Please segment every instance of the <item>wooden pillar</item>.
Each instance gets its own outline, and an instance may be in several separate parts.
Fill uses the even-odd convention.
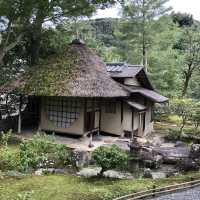
[[[123,138],[125,134],[123,128],[124,112],[124,105],[122,99],[121,101],[121,128],[122,126],[121,130],[122,132],[120,137]]]
[[[22,101],[22,95],[20,95],[19,102],[19,109],[18,122],[18,133],[21,133],[21,129],[22,123],[21,115]]]
[[[142,112],[139,112],[139,126],[138,130],[139,136],[142,136],[143,134],[143,125],[142,121],[143,123],[142,118]]]
[[[39,105],[38,108],[39,106],[38,110],[39,108],[39,112],[38,115],[39,113],[38,122],[39,120],[38,125],[38,132],[41,132],[41,126],[42,112],[42,101],[43,101],[42,97],[39,97],[39,102],[38,100]]]
[[[98,137],[100,135],[101,129],[101,124],[102,110],[102,106],[101,101],[100,99],[99,106],[99,124]]]
[[[83,129],[84,135],[86,131],[86,124],[87,110],[87,100],[88,99],[84,98],[84,118],[83,122],[84,120],[83,125],[84,126]]]
[[[133,142],[134,136],[134,109],[132,107],[132,121],[131,126],[132,130],[131,135],[131,139]]]
[[[92,144],[93,138],[93,127],[90,127],[90,135],[89,148],[90,148],[94,147],[93,142]],[[93,98],[92,103],[92,114],[93,112],[92,117],[94,114],[94,119],[93,118],[92,121],[94,120],[94,122],[95,124],[95,101]],[[91,124],[90,122],[91,126],[93,126],[92,123]]]

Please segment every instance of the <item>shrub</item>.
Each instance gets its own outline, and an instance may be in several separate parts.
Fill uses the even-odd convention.
[[[100,175],[104,175],[102,174],[107,170],[111,169],[122,168],[126,166],[127,165],[128,157],[127,153],[121,149],[116,145],[112,145],[111,147],[105,147],[103,146],[99,147],[93,151],[92,156],[92,157],[95,161],[97,165],[101,167]]]
[[[4,147],[0,149],[0,170],[5,171],[10,170],[14,170],[18,169],[19,159],[19,158],[18,154],[13,152],[14,151],[9,150],[9,148],[5,147]]]
[[[200,128],[186,128],[185,127],[184,132],[186,135],[190,135],[199,136],[200,138]]]
[[[63,167],[67,165],[72,165],[75,163],[72,151],[70,149],[63,145],[54,144],[53,141],[52,137],[50,137],[42,133],[39,133],[35,136],[34,136],[32,140],[25,141],[21,143],[20,148],[20,167],[22,171],[25,171],[31,168],[35,169],[40,168],[46,168],[55,167],[60,166],[58,167]]]
[[[10,130],[7,132],[2,131],[0,137],[0,144],[4,146],[7,146],[8,145],[8,141],[10,140],[12,134],[12,130]]]
[[[170,128],[169,131],[169,133],[166,138],[169,140],[175,141],[180,140],[181,136],[181,132],[180,129],[174,128]]]

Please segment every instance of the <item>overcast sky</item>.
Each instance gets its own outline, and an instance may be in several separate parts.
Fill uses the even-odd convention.
[[[191,13],[194,17],[195,19],[200,20],[200,0],[170,0],[169,5],[172,6],[173,10],[177,12],[179,11],[182,12]],[[109,9],[103,10],[99,10],[96,15],[95,18],[110,17],[117,17],[119,16],[117,8],[111,8]]]

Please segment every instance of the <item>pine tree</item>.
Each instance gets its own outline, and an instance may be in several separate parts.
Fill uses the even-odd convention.
[[[145,66],[146,70],[147,70],[148,63],[147,59],[148,55],[147,55],[149,47],[150,47],[154,29],[153,31],[151,28],[152,24],[156,18],[157,18],[163,15],[167,12],[170,11],[171,8],[165,6],[165,4],[170,0],[126,0],[122,6],[123,8],[123,15],[126,20],[128,20],[130,30],[126,35],[131,34],[135,39],[131,41],[135,42],[140,47],[142,64]]]

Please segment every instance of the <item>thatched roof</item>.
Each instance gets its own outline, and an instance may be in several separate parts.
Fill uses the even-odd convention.
[[[97,54],[95,54],[93,50],[89,49],[86,45],[80,42],[76,41],[71,44],[66,46],[64,53],[60,55],[52,55],[47,59],[41,62],[36,66],[34,66],[28,71],[17,79],[11,82],[0,87],[0,93],[7,93],[16,90],[23,94],[27,95],[46,96],[56,96],[79,97],[123,97],[129,95],[126,91],[121,88],[121,86],[110,77],[106,69],[105,65]]]

